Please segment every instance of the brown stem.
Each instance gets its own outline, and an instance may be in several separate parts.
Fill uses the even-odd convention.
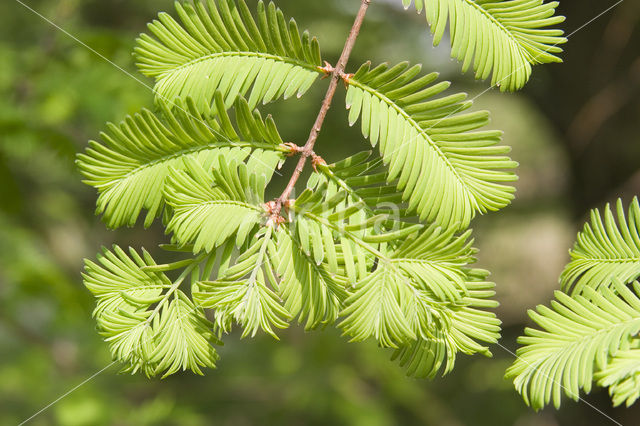
[[[280,197],[275,202],[275,204],[271,210],[271,216],[274,220],[279,218],[282,207],[288,200],[306,164],[308,158],[313,155],[313,149],[331,105],[340,80],[345,76],[345,69],[359,33],[371,0],[361,0],[361,5],[349,35],[337,64],[334,68],[328,67],[325,69],[331,73],[331,81],[323,102],[320,111],[312,128],[308,139],[301,152],[301,157],[287,186]]]

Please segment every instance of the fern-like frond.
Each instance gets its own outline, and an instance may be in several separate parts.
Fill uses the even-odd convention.
[[[614,406],[618,406],[625,403],[627,407],[631,406],[640,396],[640,348],[640,340],[637,339],[633,342],[636,348],[617,352],[607,367],[598,372],[594,376],[599,386],[604,387],[608,387]]]
[[[163,291],[171,286],[171,282],[164,274],[146,271],[142,268],[156,264],[145,250],[141,256],[131,248],[129,257],[119,246],[114,246],[112,251],[103,248],[103,254],[98,256],[97,263],[90,260],[85,260],[85,271],[83,275],[84,283],[97,300],[97,305],[94,311],[94,316],[98,317],[105,311],[126,311],[131,312],[137,310],[141,306],[148,306],[161,300]]]
[[[346,306],[341,315],[346,317],[340,324],[345,334],[351,336],[351,341],[363,341],[374,337],[383,347],[396,347],[404,342],[416,339],[416,335],[403,311],[404,307],[408,305],[412,299],[417,297],[409,279],[390,268],[379,268],[365,279],[358,283],[356,292],[345,302]]]
[[[323,183],[327,183],[329,192],[344,191],[351,200],[351,204],[359,203],[366,212],[372,216],[388,214],[387,215],[405,216],[406,212],[402,207],[402,192],[395,187],[395,182],[389,182],[387,171],[379,157],[372,155],[371,151],[364,151],[333,164],[329,165],[320,164],[315,167],[320,173],[313,174],[308,183],[308,188],[314,188]],[[383,225],[381,220],[378,225]]]
[[[346,275],[352,284],[367,274],[368,265],[372,264],[373,259],[367,259],[365,253],[360,250],[356,250],[353,238],[347,238],[334,228],[346,226],[353,219],[360,223],[366,219],[360,210],[362,205],[352,205],[345,191],[342,191],[334,185],[330,185],[326,180],[318,180],[319,175],[315,174],[309,179],[316,183],[308,182],[311,187],[304,191],[294,202],[289,205],[289,222],[292,226],[292,234],[299,243],[304,254],[313,259],[317,263],[327,262],[329,270],[333,274],[340,273]]]
[[[152,362],[156,364],[156,371],[164,371],[163,377],[167,376],[188,368],[198,374],[203,375],[199,366],[214,368],[218,356],[209,342],[216,339],[212,332],[213,324],[207,320],[202,311],[194,306],[184,293],[177,291],[174,298],[164,307],[154,324],[156,345],[150,357]]]
[[[434,45],[440,44],[449,23],[452,56],[463,63],[462,68],[465,73],[472,65],[477,79],[486,79],[493,72],[491,84],[499,86],[503,90],[513,91],[522,88],[530,78],[533,65],[552,62],[561,62],[560,58],[555,55],[563,51],[558,45],[566,42],[562,30],[548,28],[564,21],[564,16],[554,16],[558,2],[543,3],[543,0],[415,0],[415,6],[418,12],[424,11],[434,37]],[[402,0],[404,7],[408,8],[413,0]]]
[[[154,331],[148,320],[152,312],[148,311],[133,312],[119,311],[105,311],[97,320],[98,329],[109,345],[112,357],[124,364],[123,372],[130,372],[134,374],[140,370],[148,377],[156,376],[156,364],[151,361],[151,355],[155,349]]]
[[[109,123],[107,132],[101,135],[103,143],[91,141],[85,153],[78,156],[77,163],[88,184],[98,189],[97,213],[102,214],[108,226],[114,228],[125,225],[134,226],[143,208],[147,210],[144,223],[147,228],[162,211],[165,203],[163,195],[166,179],[171,169],[183,170],[185,158],[192,158],[207,168],[216,163],[219,156],[229,160],[243,161],[249,157],[256,174],[263,174],[268,181],[282,157],[282,141],[271,118],[263,120],[257,112],[252,113],[245,100],[239,98],[236,103],[236,118],[238,130],[234,128],[222,103],[222,97],[218,93],[214,107],[199,111],[192,101],[178,102],[173,110],[161,103],[162,115],[157,115],[147,110],[127,118],[118,126]]]
[[[268,227],[260,230],[256,235],[252,243],[237,259],[234,265],[219,271],[219,277],[214,281],[204,281],[197,283],[193,298],[201,307],[214,309],[217,327],[224,332],[229,332],[234,321],[241,325],[244,329],[242,336],[254,335],[261,329],[277,339],[274,328],[282,329],[288,327],[288,321],[292,315],[282,305],[277,293],[272,289],[277,288],[277,280],[271,266],[268,256],[268,251],[275,252],[273,227]]]
[[[156,78],[155,91],[159,99],[170,102],[179,97],[192,97],[199,108],[209,105],[215,91],[220,90],[224,95],[225,103],[229,106],[239,94],[245,96],[250,90],[249,103],[253,108],[260,102],[266,103],[278,98],[304,94],[322,72],[319,68],[322,64],[318,42],[306,32],[301,36],[294,20],[286,21],[282,12],[272,2],[266,7],[262,1],[258,2],[256,21],[243,0],[195,0],[193,4],[176,2],[176,9],[182,23],[178,23],[170,15],[163,13],[148,27],[155,38],[145,34],[140,37],[135,50],[139,68],[143,74]]]
[[[377,259],[386,258],[386,251],[404,238],[422,229],[423,225],[392,220],[386,215],[373,215],[368,211],[366,203],[357,196],[351,195],[334,180],[315,174],[309,179],[314,189],[306,189],[289,207],[290,222],[294,225],[294,233],[302,248],[303,252],[318,263],[327,261],[330,273],[344,274],[351,285],[367,277]]]
[[[433,99],[450,86],[448,82],[433,83],[438,75],[434,73],[417,78],[421,66],[410,67],[406,62],[390,68],[384,64],[372,69],[365,63],[353,77],[348,79],[347,106],[350,111],[349,120],[352,125],[360,118],[363,135],[369,138],[373,146],[378,144],[382,158],[389,166],[388,181],[397,180],[397,187],[402,190],[411,210],[417,211],[421,219],[435,222],[445,227],[456,226],[461,229],[467,226],[476,213],[497,210],[511,203],[515,189],[504,182],[513,182],[517,178],[510,170],[518,165],[505,156],[510,150],[508,146],[500,146],[501,131],[476,131],[488,123],[489,117],[487,112],[460,113],[471,106],[471,102],[465,102],[466,94],[456,94]]]
[[[392,210],[385,207],[385,201],[399,202],[401,197],[397,190],[385,190],[387,175],[379,160],[370,160],[370,153],[362,153],[333,165],[317,165],[318,170],[309,180],[308,189],[289,205],[289,218],[292,222],[291,231],[303,254],[335,275],[346,277],[348,298],[343,302],[341,329],[355,341],[375,338],[380,345],[398,348],[441,336],[452,341],[449,352],[455,358],[455,352],[487,352],[485,348],[473,341],[478,335],[494,341],[498,321],[489,313],[463,310],[468,304],[468,285],[475,285],[467,274],[467,265],[474,262],[469,233],[457,235],[454,227],[444,230],[435,224],[428,228],[408,221],[402,210],[396,217],[389,216]],[[481,323],[480,330],[469,333],[475,337],[465,337],[465,332],[473,328],[463,324],[487,314],[492,319]],[[456,323],[456,329],[448,330],[457,315],[470,317]]]
[[[628,211],[628,218],[626,218],[622,201],[618,199],[615,215],[609,205],[606,206],[603,215],[596,209],[591,212],[591,222],[586,224],[582,232],[578,234],[577,240],[573,248],[570,252],[571,260],[566,267],[561,276],[563,290],[572,294],[581,294],[587,287],[595,289],[608,285],[615,279],[627,283],[640,278],[640,208],[637,197],[633,199]]]
[[[305,322],[305,329],[308,330],[334,323],[338,316],[347,294],[345,288],[347,280],[340,275],[330,273],[326,264],[318,262],[304,252],[302,244],[284,227],[280,227],[277,234],[277,250],[270,254],[272,265],[279,278],[278,293],[283,300],[284,306],[293,316],[298,316],[300,322]],[[332,238],[329,231],[327,238]]]
[[[214,367],[218,357],[212,345],[219,343],[211,331],[212,325],[205,317],[202,311],[196,308],[186,295],[177,288],[193,268],[188,268],[176,282],[172,283],[164,273],[157,271],[165,266],[156,264],[146,251],[141,256],[131,248],[129,255],[116,245],[112,251],[105,250],[103,255],[98,258],[98,263],[87,261],[84,276],[85,284],[98,300],[95,314],[99,330],[109,344],[114,359],[125,364],[125,371],[142,371],[149,376],[161,374],[165,377],[181,370],[189,369],[198,374],[202,374],[201,367]],[[196,258],[192,263],[194,267],[203,258]]]
[[[265,213],[262,207],[267,178],[249,172],[251,165],[229,161],[221,156],[211,170],[207,171],[196,160],[185,160],[185,171],[174,171],[167,182],[165,196],[173,211],[171,218],[166,228],[167,233],[173,233],[174,240],[181,245],[193,244],[193,252],[198,253],[203,250],[209,252],[222,245],[230,238],[235,236],[235,243],[238,247],[244,244],[251,232],[260,222]]]
[[[340,325],[346,334],[351,336],[353,341],[361,341],[373,337],[383,346],[397,348],[419,338],[433,337],[434,321],[434,312],[441,309],[449,309],[460,304],[467,293],[465,273],[462,268],[473,261],[474,250],[469,246],[468,235],[454,236],[453,231],[443,232],[439,227],[431,226],[410,237],[396,250],[388,256],[380,257],[375,271],[356,284],[353,293],[345,302],[345,308],[341,315],[345,317]]]
[[[610,286],[600,288],[598,292],[589,287],[584,288],[583,295],[570,296],[560,291],[556,292],[556,300],[552,302],[552,309],[542,306],[528,313],[540,329],[527,328],[518,341],[522,346],[517,352],[517,359],[507,371],[507,377],[514,378],[515,387],[522,395],[526,403],[539,410],[552,400],[556,407],[560,406],[563,392],[572,399],[578,400],[580,389],[590,393],[595,372],[605,369],[610,361],[618,352],[630,349],[634,338],[640,330],[640,286],[637,282],[633,284],[633,290],[617,280]]]
[[[492,312],[484,310],[497,307],[498,303],[490,299],[495,293],[493,283],[485,281],[487,272],[472,269],[468,274],[466,285],[467,296],[463,298],[459,306],[448,306],[442,309],[436,305],[432,307],[432,323],[421,338],[403,345],[394,352],[392,359],[397,359],[399,363],[407,369],[407,375],[420,378],[434,378],[441,370],[443,375],[448,374],[454,367],[458,353],[471,354],[480,353],[486,356],[491,356],[489,349],[480,342],[496,343],[500,336],[500,322]]]

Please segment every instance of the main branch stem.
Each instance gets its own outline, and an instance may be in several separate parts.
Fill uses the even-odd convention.
[[[301,156],[288,184],[280,197],[276,200],[271,212],[272,218],[279,218],[282,207],[288,200],[306,164],[308,158],[313,155],[313,149],[321,130],[328,112],[330,108],[339,83],[345,74],[345,69],[358,36],[371,0],[361,0],[361,5],[344,47],[341,55],[335,67],[330,70],[331,81],[326,94],[319,113],[312,128],[308,139],[301,151]]]

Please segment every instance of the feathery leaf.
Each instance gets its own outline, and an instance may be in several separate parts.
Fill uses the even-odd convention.
[[[580,294],[588,287],[596,290],[602,286],[607,286],[615,279],[628,283],[640,277],[640,206],[636,197],[629,206],[628,220],[625,216],[624,208],[619,198],[617,202],[617,211],[615,215],[608,204],[602,216],[597,209],[591,211],[591,223],[585,224],[583,231],[578,234],[577,240],[573,248],[570,252],[571,260],[563,272],[560,278],[563,290],[572,294]]]
[[[285,309],[294,316],[298,315],[300,323],[305,321],[305,329],[309,330],[332,323],[337,319],[343,302],[346,297],[346,292],[345,288],[346,280],[339,275],[330,273],[326,264],[319,263],[311,257],[304,253],[302,244],[289,234],[287,228],[279,227],[277,234],[277,250],[269,255],[274,269],[279,276],[278,294],[282,297]]]
[[[218,116],[214,118],[202,118],[201,114],[192,101],[179,102],[173,110],[162,104],[162,115],[156,115],[147,110],[126,119],[118,126],[109,123],[107,132],[102,134],[103,144],[91,141],[86,153],[78,155],[77,163],[85,178],[85,182],[98,190],[97,213],[103,215],[108,227],[133,226],[144,208],[148,210],[144,223],[147,228],[162,211],[164,206],[163,193],[166,179],[171,169],[183,170],[185,157],[194,159],[207,168],[216,163],[219,155],[227,160],[243,161],[250,156],[257,174],[264,174],[268,182],[282,156],[282,141],[270,117],[265,121],[256,113],[251,112],[245,100],[239,98],[236,103],[236,117],[239,130],[234,129],[218,93],[216,104],[205,112],[204,117]]]
[[[449,309],[462,303],[463,298],[467,295],[466,276],[462,268],[474,261],[472,256],[474,252],[468,241],[468,234],[455,237],[452,230],[444,232],[434,225],[408,238],[398,249],[386,256],[380,258],[376,269],[363,280],[356,283],[354,292],[345,302],[345,308],[340,316],[346,317],[340,325],[346,334],[352,336],[352,340],[361,341],[373,337],[383,346],[396,348],[414,340],[428,336],[433,337],[434,310]]]
[[[260,102],[266,103],[281,97],[302,96],[322,73],[320,69],[322,62],[318,42],[306,32],[301,37],[297,25],[293,19],[287,23],[282,12],[272,2],[266,7],[262,0],[257,3],[257,22],[243,0],[206,0],[195,0],[193,4],[176,2],[176,9],[182,24],[166,13],[161,13],[155,21],[148,26],[155,38],[145,34],[140,37],[135,51],[141,73],[156,79],[155,91],[158,98],[170,103],[177,97],[192,97],[200,109],[210,104],[215,91],[220,90],[224,95],[226,105],[230,106],[238,95],[245,96],[250,90],[249,103],[253,108]]]
[[[371,151],[364,151],[333,164],[329,165],[320,164],[316,166],[318,173],[312,175],[307,185],[311,190],[319,185],[326,182],[331,193],[342,191],[346,192],[351,199],[351,205],[359,204],[371,216],[379,218],[378,225],[382,225],[385,223],[383,215],[389,215],[397,218],[406,216],[406,211],[402,208],[402,192],[396,188],[396,181],[389,182],[388,173],[379,157],[372,155]]]
[[[500,335],[500,321],[496,318],[495,314],[484,309],[497,307],[498,303],[490,299],[495,293],[493,289],[495,284],[484,281],[488,273],[478,270],[470,270],[467,277],[466,287],[468,293],[459,306],[453,306],[441,307],[434,305],[430,314],[433,319],[429,327],[425,328],[422,337],[413,342],[406,343],[394,351],[392,359],[397,359],[401,365],[407,368],[407,375],[420,378],[433,378],[441,371],[444,376],[453,370],[458,352],[469,354],[480,353],[486,356],[491,356],[491,352],[479,342],[496,343]]]
[[[167,233],[173,232],[175,241],[182,245],[193,243],[193,252],[197,254],[203,250],[209,252],[225,243],[230,237],[235,236],[235,244],[239,247],[245,243],[251,232],[260,222],[265,212],[262,206],[266,181],[264,175],[258,176],[250,172],[252,164],[236,163],[234,159],[230,162],[220,155],[212,173],[206,171],[198,162],[185,160],[186,171],[173,171],[167,183],[165,194],[168,204],[173,208],[173,214],[166,228]]]
[[[216,339],[211,330],[213,325],[204,315],[187,297],[184,293],[178,290],[174,299],[166,305],[154,323],[156,345],[150,357],[152,362],[157,364],[156,371],[164,371],[163,378],[182,370],[189,369],[198,374],[203,375],[200,366],[214,368],[218,356],[209,342]]]
[[[202,374],[201,367],[213,368],[218,357],[212,345],[219,343],[210,330],[212,325],[184,294],[177,287],[193,268],[187,268],[179,280],[173,284],[164,273],[152,271],[158,266],[146,251],[142,257],[131,248],[129,255],[115,245],[112,251],[105,250],[103,256],[98,258],[98,264],[87,261],[84,276],[85,284],[98,300],[95,314],[99,330],[109,344],[114,359],[125,363],[125,370],[134,373],[139,370],[150,376],[161,374],[165,377],[178,371],[189,369],[198,374]],[[192,263],[194,267],[202,258],[196,258]]]
[[[521,393],[526,403],[539,410],[552,400],[556,407],[560,406],[563,392],[572,399],[578,400],[580,389],[590,393],[595,371],[603,370],[618,352],[630,349],[633,339],[640,330],[640,284],[634,283],[632,290],[617,280],[610,286],[600,288],[598,292],[589,287],[584,288],[583,295],[570,296],[560,291],[556,291],[556,300],[551,303],[553,309],[538,305],[537,311],[529,311],[530,316],[541,329],[526,328],[524,336],[517,341],[522,345],[517,352],[517,359],[507,371],[507,377],[513,378],[516,389]]]
[[[105,311],[112,311],[117,312],[121,310],[131,312],[144,305],[148,306],[159,301],[164,290],[171,286],[171,282],[164,274],[145,271],[142,267],[156,265],[150,255],[145,250],[142,257],[133,250],[129,249],[130,257],[119,246],[114,246],[112,251],[103,248],[103,254],[98,256],[97,263],[87,259],[85,261],[85,270],[83,274],[84,284],[97,299],[97,305],[94,311],[94,316],[98,317]]]
[[[488,123],[488,112],[460,113],[471,106],[471,102],[465,102],[466,94],[458,94],[432,99],[448,87],[448,82],[430,84],[438,78],[435,72],[416,79],[421,66],[410,67],[406,62],[390,68],[384,64],[372,69],[367,62],[352,78],[348,78],[347,107],[350,111],[349,120],[352,125],[360,118],[363,135],[369,138],[373,146],[378,144],[382,158],[389,164],[388,181],[398,180],[397,187],[403,190],[403,198],[408,201],[410,209],[417,211],[421,219],[435,222],[445,227],[456,226],[460,229],[465,228],[477,212],[495,211],[508,205],[513,198],[514,188],[503,183],[515,181],[516,177],[510,170],[518,165],[503,154],[509,153],[509,147],[499,146],[501,131],[475,131]]]
[[[434,45],[438,45],[443,38],[448,21],[450,29],[452,57],[463,62],[462,68],[465,73],[472,65],[477,79],[486,79],[493,72],[491,84],[499,86],[503,90],[513,91],[522,88],[530,78],[532,65],[562,61],[555,55],[563,51],[558,45],[567,42],[562,30],[548,28],[564,21],[564,16],[554,16],[558,2],[543,3],[543,0],[415,0],[415,6],[419,14],[424,8],[426,17],[434,37]],[[408,8],[413,0],[402,0],[404,7]]]
[[[216,324],[221,331],[228,332],[234,320],[244,328],[242,337],[254,336],[260,328],[277,339],[274,328],[286,328],[291,315],[282,305],[278,296],[269,285],[276,287],[277,283],[268,258],[268,251],[274,252],[273,241],[274,233],[272,227],[267,227],[258,232],[249,248],[241,254],[233,265],[225,269],[215,281],[204,281],[197,283],[194,298],[199,305],[205,308],[211,308],[215,310]]]
[[[614,406],[618,406],[625,402],[627,407],[631,406],[640,396],[640,350],[638,347],[640,340],[636,339],[633,342],[636,348],[617,352],[607,367],[596,373],[594,377],[597,381],[598,385],[602,387],[608,387]]]

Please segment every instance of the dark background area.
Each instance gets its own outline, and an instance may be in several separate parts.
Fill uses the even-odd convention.
[[[568,17],[562,28],[571,36],[560,64],[535,67],[530,84],[516,95],[487,91],[488,82],[475,82],[471,74],[461,75],[459,65],[450,59],[447,44],[433,49],[424,17],[402,10],[400,0],[374,1],[350,64],[351,72],[366,60],[423,63],[425,72],[436,71],[453,82],[453,89],[478,96],[475,108],[492,110],[492,127],[505,130],[504,142],[513,147],[513,158],[520,162],[517,202],[503,211],[482,217],[474,223],[480,266],[492,270],[501,306],[497,314],[504,322],[502,345],[493,347],[494,359],[461,357],[453,374],[430,382],[406,378],[402,369],[389,361],[389,353],[370,344],[348,344],[335,329],[305,334],[299,326],[282,333],[280,343],[263,336],[242,341],[236,333],[226,338],[217,370],[207,371],[205,378],[183,373],[164,380],[117,374],[117,364],[97,374],[111,362],[108,349],[94,329],[92,298],[81,283],[82,258],[93,258],[102,245],[120,244],[151,249],[166,239],[160,227],[108,231],[93,213],[96,193],[83,184],[74,164],[75,155],[110,122],[152,105],[151,81],[137,74],[131,53],[135,38],[159,11],[172,11],[170,0],[24,0],[30,6],[139,79],[134,80],[13,0],[0,2],[0,424],[18,424],[77,386],[83,384],[33,419],[29,424],[96,425],[242,425],[265,424],[304,425],[504,425],[535,426],[612,424],[596,408],[625,425],[638,425],[639,409],[612,408],[605,390],[595,390],[581,402],[565,401],[561,410],[546,409],[538,414],[527,408],[502,374],[513,359],[516,338],[528,322],[526,310],[551,299],[571,244],[589,209],[623,196],[626,204],[640,191],[640,27],[640,1],[627,0],[580,30],[615,1],[562,1],[558,11]],[[325,59],[336,62],[358,6],[358,0],[278,0],[277,5],[320,39]],[[303,98],[268,105],[284,137],[301,145],[307,137],[327,85],[321,82]],[[328,162],[368,148],[357,128],[348,128],[341,88],[316,149]],[[269,190],[278,194],[286,182],[275,179]]]

